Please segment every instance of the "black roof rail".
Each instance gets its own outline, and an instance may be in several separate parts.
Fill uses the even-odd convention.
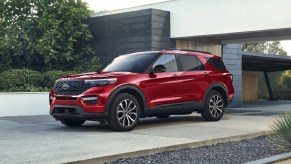
[[[175,50],[184,51],[195,52],[208,54],[212,55],[212,53],[208,52],[195,50],[187,49],[180,49],[174,48],[170,48],[166,50]]]

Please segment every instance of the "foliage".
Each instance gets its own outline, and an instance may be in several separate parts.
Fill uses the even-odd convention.
[[[77,72],[70,71],[66,71],[54,70],[45,72],[41,74],[41,73],[36,71],[25,69],[11,69],[0,73],[0,91],[5,92],[38,92],[49,91],[50,89],[54,84],[55,80],[61,77],[74,74]]]
[[[284,83],[285,88],[283,89],[290,90],[291,90],[291,71],[287,71],[282,75],[281,80],[283,85]]]
[[[99,71],[101,67],[100,68],[99,62],[99,58],[95,57],[94,56],[91,60],[81,63],[79,66],[75,67],[74,71],[75,71],[79,73],[88,72],[95,72]]]
[[[12,70],[5,71],[1,73],[0,74],[0,90],[3,91],[24,91],[28,90],[24,88],[27,88],[33,86],[39,87],[41,83],[41,75],[39,72],[31,70],[25,69],[10,69]],[[23,89],[25,90],[20,90]]]
[[[0,37],[1,43],[0,60],[6,63],[6,67],[10,65],[14,68],[28,68],[40,71],[56,69],[67,70],[71,70],[82,63],[90,61],[94,55],[90,42],[92,38],[92,35],[85,21],[88,18],[91,11],[87,9],[87,4],[79,0],[64,0],[60,1],[56,0],[6,0],[0,2]]]
[[[242,49],[243,51],[247,51],[261,53],[273,54],[282,55],[287,55],[287,53],[282,47],[280,42],[278,41],[274,41],[272,42],[261,42],[245,43],[242,45]]]
[[[273,134],[271,137],[272,141],[276,144],[280,145],[284,147],[291,147],[291,114],[290,112],[288,113],[282,113],[279,118],[276,119],[272,127]]]

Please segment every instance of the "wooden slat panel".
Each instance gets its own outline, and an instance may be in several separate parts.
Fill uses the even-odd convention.
[[[189,49],[193,50],[204,51],[209,52],[215,55],[221,56],[221,45],[217,43],[210,43],[200,42],[185,40],[176,40],[176,48],[185,49]]]
[[[242,80],[242,98],[243,102],[245,102],[256,101],[258,98],[258,78],[256,73],[244,72],[243,71]]]

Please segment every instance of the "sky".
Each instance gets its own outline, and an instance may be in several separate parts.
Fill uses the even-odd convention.
[[[115,10],[119,9],[132,7],[142,5],[154,3],[159,2],[166,1],[168,0],[82,0],[88,3],[91,10],[94,10],[95,12],[109,10]],[[289,41],[281,41],[281,44],[283,48],[287,51],[288,55],[290,55],[291,57],[291,40],[287,40]]]

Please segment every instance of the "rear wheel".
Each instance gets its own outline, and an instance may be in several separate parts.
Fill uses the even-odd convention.
[[[211,90],[206,100],[204,109],[201,112],[201,114],[204,120],[207,121],[217,121],[221,119],[224,113],[224,108],[225,102],[223,97],[220,92],[216,91],[213,90],[212,92]]]
[[[139,120],[140,114],[140,106],[136,98],[133,96],[129,94],[125,93],[121,93],[116,96],[110,110],[110,114],[109,119],[108,121],[111,128],[112,129],[118,131],[129,131],[133,129],[135,127]]]
[[[69,127],[77,127],[82,126],[85,122],[85,120],[77,120],[63,119],[64,120],[60,120],[62,124],[63,124]]]

